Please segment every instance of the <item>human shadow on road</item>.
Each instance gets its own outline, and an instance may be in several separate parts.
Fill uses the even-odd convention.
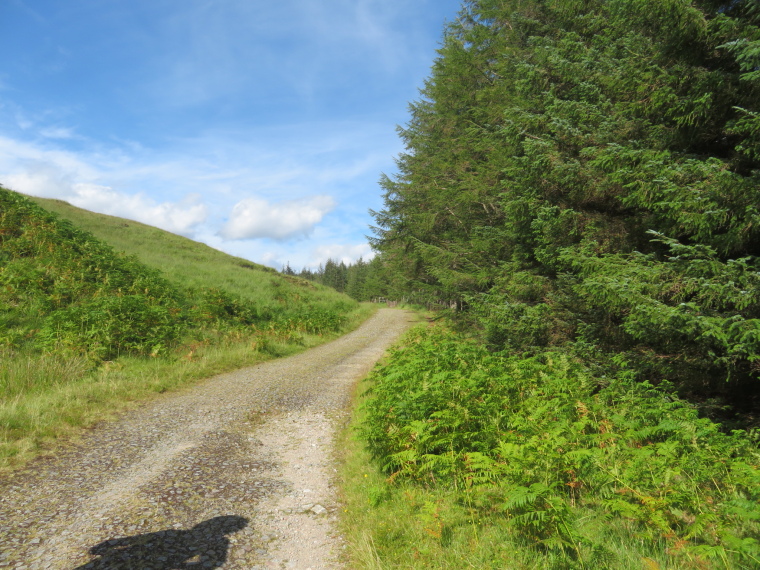
[[[238,516],[220,516],[202,522],[187,530],[166,530],[104,541],[91,548],[90,553],[99,557],[73,570],[135,570],[147,568],[158,570],[212,569],[221,567],[226,562],[230,542],[226,536],[246,528],[249,519]]]

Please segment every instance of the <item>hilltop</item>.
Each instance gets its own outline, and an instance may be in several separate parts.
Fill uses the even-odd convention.
[[[272,268],[224,253],[209,246],[152,226],[119,217],[95,213],[56,199],[29,197],[36,204],[81,228],[119,251],[135,256],[147,266],[158,269],[171,276],[174,281],[190,288],[217,287],[251,301],[268,303],[277,298],[279,288],[308,288],[314,298],[336,298],[329,289],[314,287],[297,278],[281,275]]]

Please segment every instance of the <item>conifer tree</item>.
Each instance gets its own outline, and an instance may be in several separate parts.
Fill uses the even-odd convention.
[[[399,131],[406,148],[394,177],[382,177],[385,207],[375,214],[374,244],[386,265],[408,282],[407,287],[437,297],[466,301],[492,347],[516,350],[583,340],[615,353],[624,352],[645,378],[669,378],[693,387],[731,380],[736,390],[757,378],[760,349],[760,291],[757,280],[760,249],[760,13],[755,0],[470,0],[446,30],[441,49],[419,99],[410,106],[410,121]]]

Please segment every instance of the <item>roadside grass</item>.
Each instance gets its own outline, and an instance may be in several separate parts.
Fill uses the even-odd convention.
[[[603,406],[597,406],[592,386],[583,387],[583,377],[557,366],[501,359],[451,341],[452,335],[415,328],[357,389],[352,419],[341,435],[340,478],[342,497],[341,526],[348,545],[345,557],[348,567],[378,570],[410,568],[677,570],[686,569],[748,569],[756,567],[758,509],[752,482],[757,479],[757,453],[751,444],[742,444],[742,434],[724,437],[681,405],[653,391],[632,386]],[[500,443],[499,451],[474,451],[470,444],[462,448],[455,438],[478,435],[481,441],[495,428],[503,438],[521,439],[521,454],[505,456],[519,446]],[[373,458],[366,444],[381,420],[383,440],[399,442],[394,453]],[[600,465],[582,470],[572,462],[591,455],[605,456]],[[486,403],[492,416],[483,416],[482,432],[474,432],[478,408]],[[687,444],[667,439],[664,428],[689,434]],[[482,395],[470,373],[479,369],[485,385]],[[593,447],[584,448],[583,437],[573,441],[573,430],[586,434]],[[658,418],[639,423],[636,416],[645,409]],[[434,449],[433,445],[447,433],[453,437],[451,443]],[[555,486],[531,482],[532,478],[563,481]],[[501,399],[499,391],[514,391],[515,400]],[[728,450],[709,461],[721,444]],[[703,475],[717,464],[720,475]],[[581,423],[596,413],[598,424]],[[608,470],[617,478],[603,485]],[[442,363],[451,371],[439,372]]]
[[[362,304],[348,314],[340,331],[321,334],[288,331],[274,328],[245,336],[239,331],[199,343],[189,343],[180,346],[168,354],[155,357],[127,355],[102,363],[94,363],[85,356],[66,356],[28,351],[0,354],[0,472],[18,468],[37,456],[57,449],[100,421],[111,419],[164,393],[180,390],[212,376],[275,358],[288,356],[329,341],[356,328],[377,310],[377,306]]]

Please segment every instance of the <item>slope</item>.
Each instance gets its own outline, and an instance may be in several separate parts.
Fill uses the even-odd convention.
[[[64,434],[70,434],[155,393],[177,388],[192,380],[312,346],[355,326],[368,311],[346,296],[299,279],[285,278],[278,273],[142,224],[129,233],[123,231],[128,222],[79,210],[71,217],[76,223],[83,219],[107,238],[121,234],[116,243],[128,252],[122,253],[66,219],[62,219],[21,195],[0,187],[0,467],[24,460]],[[148,255],[152,251],[164,252],[165,258]]]
[[[299,299],[307,298],[309,302],[335,303],[346,298],[335,295],[331,289],[309,286],[305,281],[289,276],[283,276],[270,268],[214,249],[206,245],[166,231],[134,221],[88,211],[59,200],[31,197],[34,202],[96,236],[116,249],[135,256],[148,266],[159,269],[183,286],[195,288],[221,288],[244,299],[269,305],[282,295],[283,291],[299,291]]]

